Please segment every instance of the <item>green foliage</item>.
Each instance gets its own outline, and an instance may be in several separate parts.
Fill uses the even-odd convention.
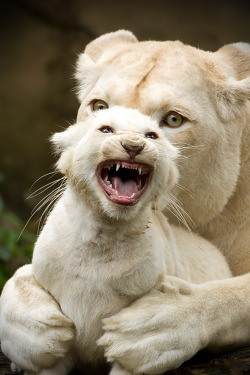
[[[25,225],[25,223],[14,213],[7,209],[4,203],[2,196],[0,194],[0,290],[4,285],[6,281],[10,278],[17,268],[27,263],[30,263],[35,239],[36,236],[31,232],[26,230],[20,235]],[[0,172],[0,183],[2,183],[4,179],[2,174]]]

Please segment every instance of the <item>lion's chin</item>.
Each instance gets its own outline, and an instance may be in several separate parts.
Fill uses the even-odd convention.
[[[115,160],[106,161],[99,164],[96,171],[96,175],[99,183],[107,199],[116,204],[130,206],[137,204],[147,188],[152,174],[152,167],[146,164],[137,163],[133,163],[125,161]]]

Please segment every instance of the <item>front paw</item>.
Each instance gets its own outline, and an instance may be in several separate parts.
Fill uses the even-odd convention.
[[[71,347],[75,336],[75,330],[73,322],[62,313],[59,306],[56,302],[35,280],[32,273],[32,267],[29,265],[21,268],[16,273],[7,283],[2,293],[0,301],[0,324],[1,348],[3,352],[13,363],[12,369],[15,371],[19,368],[28,370],[32,373],[36,374],[45,367],[49,368],[56,365],[60,359],[64,357]]]
[[[104,326],[105,333],[101,338],[98,343],[104,347],[106,356],[109,361],[118,361],[122,367],[136,374],[160,374],[168,370],[177,368],[185,361],[189,359],[207,344],[204,327],[200,323],[199,317],[200,311],[203,307],[197,296],[196,290],[196,286],[172,277],[167,279],[158,291],[153,291],[148,295],[135,302],[129,307],[121,311],[116,315],[110,318],[104,319]]]

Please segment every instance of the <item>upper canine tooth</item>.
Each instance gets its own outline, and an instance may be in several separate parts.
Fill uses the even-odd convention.
[[[107,168],[109,171],[111,169],[111,165],[108,165]]]
[[[116,171],[118,171],[120,167],[120,164],[117,163],[116,166]]]
[[[142,172],[142,168],[138,168],[139,174],[143,173]]]

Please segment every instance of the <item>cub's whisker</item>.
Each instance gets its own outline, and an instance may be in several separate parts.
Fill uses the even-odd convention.
[[[186,227],[189,232],[191,232],[191,229],[195,229],[195,225],[193,221],[186,211],[182,208],[180,201],[169,191],[168,191],[165,196],[167,202],[166,209],[170,211],[177,219],[179,221]]]
[[[67,178],[63,177],[59,179],[48,184],[50,185],[48,187],[47,184],[41,188],[40,188],[35,192],[31,194],[28,198],[33,198],[43,193],[44,191],[53,186],[60,181],[62,181],[59,187],[57,187],[50,192],[38,202],[32,210],[31,214],[29,218],[25,224],[18,238],[17,239],[17,243],[21,237],[27,226],[39,210],[41,210],[43,206],[52,201],[53,199],[53,204],[58,199],[54,199],[57,197],[59,198],[64,191],[65,189],[65,183],[66,179]],[[50,175],[58,173],[59,172],[51,172],[46,175]],[[36,182],[42,178],[46,176],[45,174],[44,176],[43,176],[36,180]],[[35,182],[34,184],[31,186],[34,186]],[[42,189],[44,190],[39,190]],[[39,232],[39,227],[38,230]]]
[[[58,183],[60,181],[65,179],[65,177],[62,177],[45,185],[38,189],[27,197],[27,199],[30,199],[35,197],[41,194],[50,188],[54,185]]]
[[[29,192],[37,182],[46,177],[49,176],[48,179],[52,178],[53,176],[54,175],[58,173],[57,171],[54,171],[50,172],[46,174],[42,175],[42,176],[35,180],[29,189]]]
[[[62,195],[64,192],[64,188],[61,189],[61,190],[57,192],[51,200],[43,212],[39,220],[38,227],[38,232],[39,234],[40,230],[44,225],[45,224],[48,217],[51,211],[54,206],[54,205],[57,201]],[[41,220],[43,219],[43,221]],[[42,224],[41,222],[42,221]]]

